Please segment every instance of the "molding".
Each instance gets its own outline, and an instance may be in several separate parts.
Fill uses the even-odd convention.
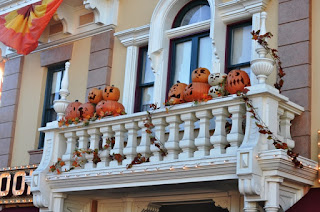
[[[185,35],[191,34],[207,30],[211,29],[210,28],[210,20],[206,20],[206,21],[199,22],[197,23],[184,26],[176,28],[170,29],[165,32],[169,39],[176,38],[174,37],[179,37]]]
[[[270,0],[234,0],[224,3],[222,3],[218,4],[218,8],[221,18],[222,19],[224,23],[229,23],[242,20],[249,18],[251,18],[253,14],[258,13],[264,11],[267,6],[267,5]]]
[[[106,25],[111,25],[109,24],[117,25],[118,12],[119,4],[119,0],[84,0],[84,4],[87,9],[92,9],[94,13],[95,18],[95,22],[98,23]]]
[[[2,15],[21,8],[34,3],[41,1],[42,0],[5,0],[0,3],[0,15]]]
[[[149,33],[150,25],[145,25],[143,26],[129,29],[115,33],[114,36],[118,38],[122,44],[126,47],[131,46],[139,46],[147,44],[149,39]]]

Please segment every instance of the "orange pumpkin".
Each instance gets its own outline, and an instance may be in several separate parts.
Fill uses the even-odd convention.
[[[120,103],[116,101],[108,100],[101,100],[96,106],[96,114],[102,117],[106,115],[115,115],[120,114],[125,111],[124,106]]]
[[[97,88],[93,88],[91,89],[90,90],[88,96],[88,101],[91,103],[95,104],[99,103],[102,99],[102,90],[101,90]]]
[[[81,104],[78,108],[77,114],[80,119],[88,119],[92,117],[93,117],[93,116],[95,112],[95,106],[91,103],[88,102],[88,103]]]
[[[227,78],[226,89],[230,94],[234,94],[238,92],[238,91],[242,91],[245,87],[250,86],[250,79],[248,75],[245,71],[241,70],[233,70],[229,72]]]
[[[106,86],[104,90],[103,89],[103,93],[102,95],[104,100],[109,100],[118,101],[120,97],[120,91],[116,86],[115,88],[113,84],[112,86]]]
[[[200,67],[201,68],[198,68],[193,71],[191,76],[192,82],[197,82],[208,83],[208,78],[210,74],[210,71],[208,69]]]
[[[79,106],[83,103],[78,102],[78,100],[75,100],[75,102],[69,103],[65,111],[65,119],[67,120],[71,120],[77,118],[78,116],[79,119],[79,116],[77,114],[77,113]]]
[[[168,96],[168,101],[171,105],[176,104],[183,103],[184,101],[183,97],[184,95],[184,91],[187,86],[188,85],[184,83],[180,83],[178,80],[177,83],[172,86],[169,91]]]
[[[186,102],[190,102],[198,100],[202,100],[207,95],[210,88],[210,85],[206,83],[196,82],[192,82],[192,83],[188,85],[185,89],[184,94],[184,99]]]

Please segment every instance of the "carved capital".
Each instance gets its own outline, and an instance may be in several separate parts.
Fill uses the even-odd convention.
[[[249,195],[249,196],[256,195],[260,195],[262,192],[261,178],[260,176],[252,175],[245,175],[247,176],[243,176],[239,177],[239,189],[240,193],[246,196]]]
[[[92,9],[94,13],[95,18],[95,22],[98,23],[106,25],[117,25],[118,10],[119,4],[119,0],[84,0],[84,4],[87,10],[88,9]]]

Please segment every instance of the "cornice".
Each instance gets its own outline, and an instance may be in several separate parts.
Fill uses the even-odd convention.
[[[254,13],[256,13],[264,11],[269,1],[270,0],[234,0],[227,2],[218,4],[218,9],[222,20],[226,23],[247,19],[247,18],[251,18]]]
[[[42,0],[3,0],[5,1],[0,1],[0,15],[7,13],[12,11],[23,7],[40,1]]]
[[[149,37],[149,33],[150,25],[146,25],[139,27],[135,28],[131,28],[123,31],[118,32],[114,34],[120,41],[123,45],[127,47],[130,46],[139,46],[148,43]]]

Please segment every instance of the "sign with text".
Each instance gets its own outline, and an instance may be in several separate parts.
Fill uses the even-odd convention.
[[[0,172],[0,204],[26,203],[29,203],[33,201],[32,199],[32,195],[30,191],[30,187],[26,184],[25,180],[25,176],[31,176],[33,171],[38,166],[34,165],[27,165],[29,166],[25,166],[10,168],[3,168]]]

